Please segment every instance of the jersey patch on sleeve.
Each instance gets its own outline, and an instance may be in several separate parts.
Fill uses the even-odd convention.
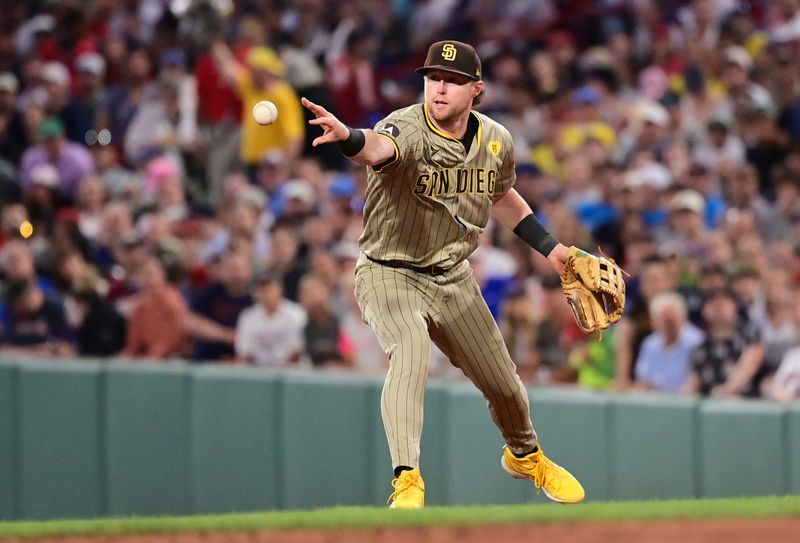
[[[390,136],[391,138],[395,138],[399,136],[400,132],[399,128],[394,124],[386,122],[376,132]]]

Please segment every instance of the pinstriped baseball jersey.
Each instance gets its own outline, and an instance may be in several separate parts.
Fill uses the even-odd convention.
[[[431,121],[423,104],[417,104],[394,112],[375,125],[375,132],[393,141],[396,155],[392,161],[377,168],[370,168],[364,213],[364,231],[359,243],[365,254],[374,259],[406,262],[418,266],[436,266],[450,268],[466,258],[477,248],[479,235],[487,223],[492,202],[506,193],[515,183],[515,174],[512,138],[502,125],[477,112],[470,112],[479,120],[477,133],[468,151],[460,141],[437,129]]]

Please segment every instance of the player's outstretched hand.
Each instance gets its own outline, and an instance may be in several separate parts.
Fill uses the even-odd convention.
[[[309,121],[310,125],[319,125],[323,130],[323,135],[318,137],[313,140],[312,145],[315,147],[322,144],[346,140],[350,133],[348,127],[324,108],[316,104],[305,98],[301,98],[301,104],[315,114],[316,118]]]

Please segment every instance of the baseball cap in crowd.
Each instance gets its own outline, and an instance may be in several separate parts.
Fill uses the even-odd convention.
[[[656,163],[650,163],[630,171],[625,175],[624,188],[649,187],[658,190],[663,190],[669,187],[672,183],[671,175],[668,169],[663,165]]]
[[[62,87],[69,86],[70,80],[69,70],[61,63],[56,61],[48,61],[41,67],[40,76],[45,82],[56,84]]]
[[[642,122],[646,122],[654,124],[661,127],[667,126],[669,122],[669,114],[666,108],[657,102],[647,101],[641,108],[641,117]]]
[[[252,185],[244,186],[237,192],[236,197],[238,201],[250,205],[262,211],[267,206],[267,195],[257,187]]]
[[[333,180],[330,186],[330,193],[332,197],[341,198],[350,197],[355,193],[356,187],[355,181],[352,177],[345,175],[337,175]]]
[[[601,22],[601,33],[605,41],[607,41],[620,34],[626,34],[626,29],[624,21],[619,16],[612,16],[610,17],[604,17]]]
[[[587,85],[580,88],[576,91],[573,98],[573,103],[581,105],[593,105],[598,103],[601,97],[598,91],[592,87]]]
[[[690,189],[685,189],[676,193],[672,198],[670,202],[670,209],[673,211],[682,211],[686,210],[696,212],[694,213],[702,214],[705,208],[705,201],[702,195],[697,191]]]
[[[285,72],[285,65],[274,50],[268,47],[262,46],[252,47],[248,53],[246,61],[247,65],[253,69],[267,72],[278,77],[282,77]]]
[[[162,54],[160,63],[162,67],[171,68],[178,68],[182,69],[186,67],[186,54],[180,49],[169,49]]]
[[[284,153],[279,149],[276,148],[266,151],[259,162],[259,166],[271,166],[276,167],[283,166],[286,161],[286,157]]]
[[[55,117],[48,117],[40,122],[37,128],[37,135],[40,140],[52,139],[62,137],[65,133],[63,124],[61,120]]]
[[[441,70],[463,75],[477,81],[481,79],[482,73],[481,62],[475,49],[470,45],[462,42],[449,40],[434,43],[429,47],[424,66],[417,68],[416,72],[423,76],[433,70]]]
[[[725,63],[732,64],[737,66],[746,72],[749,72],[753,66],[753,62],[752,58],[745,48],[740,46],[730,46],[725,49],[723,56]]]
[[[88,51],[80,54],[75,61],[75,69],[79,72],[83,72],[95,75],[105,75],[106,63],[103,57],[99,54],[93,51]]]
[[[314,204],[314,191],[310,184],[300,179],[296,179],[288,182],[283,186],[282,194],[286,200],[294,198],[302,201],[308,204]]]
[[[19,89],[19,84],[18,80],[14,74],[10,72],[0,72],[0,90],[3,90],[13,94],[17,93]]]
[[[537,165],[532,163],[523,162],[521,163],[517,163],[516,170],[517,176],[524,175],[539,176],[542,174],[541,170]]]

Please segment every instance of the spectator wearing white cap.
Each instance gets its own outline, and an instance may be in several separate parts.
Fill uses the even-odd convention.
[[[630,111],[630,124],[620,137],[620,142],[614,152],[615,159],[628,163],[641,151],[649,153],[657,152],[662,149],[666,142],[670,120],[670,115],[666,108],[659,103],[649,99],[645,99],[634,104]]]
[[[696,256],[706,256],[708,248],[707,230],[705,224],[705,201],[702,195],[696,191],[689,189],[683,189],[673,195],[668,203],[669,216],[666,230],[661,233],[658,240],[660,245],[674,247],[679,253]]]
[[[304,180],[298,179],[294,179],[286,183],[282,188],[279,194],[281,201],[281,211],[280,216],[292,222],[301,222],[313,211],[316,199],[312,186]]]

